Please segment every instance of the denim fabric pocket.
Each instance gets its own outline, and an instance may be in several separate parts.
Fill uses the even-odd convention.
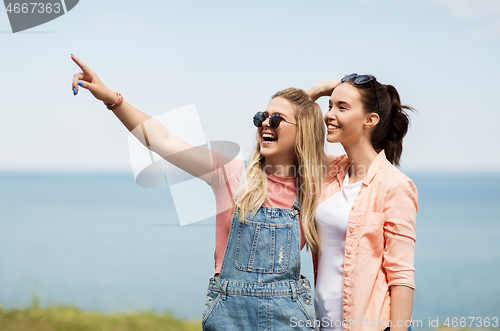
[[[215,308],[221,297],[221,293],[212,289],[208,289],[206,298],[205,303],[202,314],[202,328],[212,313]]]
[[[363,254],[378,255],[382,253],[384,246],[384,237],[383,228],[387,215],[382,213],[368,212],[365,217],[365,223],[362,229],[361,235],[359,239],[358,253]]]
[[[284,273],[287,269],[289,264],[291,244],[292,224],[277,224],[256,222],[247,220],[243,223],[239,221],[235,257],[235,267],[239,270],[251,272],[270,273]]]
[[[306,316],[310,322],[311,323],[305,323],[305,325],[314,326],[314,327],[310,328],[314,330],[319,330],[318,326],[320,325],[316,323],[315,322],[315,312],[311,291],[310,289],[307,290],[309,291],[298,294],[297,300]]]

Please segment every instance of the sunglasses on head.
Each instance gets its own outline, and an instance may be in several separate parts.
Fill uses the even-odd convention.
[[[374,78],[368,75],[359,75],[355,73],[349,75],[342,78],[340,82],[344,82],[352,78],[354,78],[353,83],[356,85],[362,85],[367,83],[372,82],[372,86],[375,97],[376,105],[378,111],[379,107],[378,99],[375,86],[375,83]]]
[[[297,124],[293,123],[287,121],[281,117],[279,113],[274,113],[270,116],[266,113],[258,111],[255,115],[254,114],[253,121],[255,126],[258,127],[262,126],[262,124],[268,117],[269,119],[269,126],[274,129],[275,129],[279,126],[281,121],[294,125],[296,125]]]

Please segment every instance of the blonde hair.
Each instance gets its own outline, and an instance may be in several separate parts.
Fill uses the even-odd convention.
[[[300,210],[302,229],[308,247],[314,252],[318,251],[320,246],[314,218],[316,206],[320,193],[322,181],[326,171],[326,157],[324,152],[325,130],[322,113],[318,104],[312,101],[308,94],[303,90],[295,88],[288,88],[275,94],[272,98],[281,97],[291,102],[294,107],[297,130],[295,150],[298,168],[296,174],[298,181],[298,190],[300,194]],[[264,170],[264,163],[265,159],[260,152],[260,145],[258,142],[247,165],[246,180],[237,191],[234,196],[234,203],[236,200],[239,211],[239,221],[243,223],[249,212],[254,216],[258,209],[268,198],[267,176]],[[257,143],[259,138],[257,132]]]

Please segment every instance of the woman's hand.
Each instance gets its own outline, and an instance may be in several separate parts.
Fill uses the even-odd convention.
[[[342,82],[338,80],[321,80],[316,83],[304,91],[309,94],[309,95],[313,101],[315,101],[319,98],[323,96],[330,96],[335,88]]]
[[[211,184],[213,169],[211,151],[201,147],[193,146],[179,139],[169,132],[162,123],[137,109],[130,104],[124,99],[122,103],[118,108],[113,109],[112,112],[125,126],[143,145],[177,167]],[[89,90],[96,98],[108,104],[112,104],[116,103],[118,98],[115,92],[109,89],[88,66],[72,55],[73,61],[81,68],[82,72],[74,75],[73,80],[73,91],[75,95],[78,93],[79,86]]]
[[[71,55],[72,60],[81,68],[82,72],[74,75],[72,84],[74,96],[78,93],[80,86],[88,90],[92,93],[95,98],[102,101],[107,104],[112,104],[116,103],[118,99],[117,94],[106,86],[91,69],[80,60],[73,55]]]

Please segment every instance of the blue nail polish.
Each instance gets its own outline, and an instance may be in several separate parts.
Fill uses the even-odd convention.
[[[79,86],[83,86],[83,82],[81,81],[79,81],[78,84]]]
[[[73,92],[75,96],[77,93],[77,92],[76,88],[73,88]]]

